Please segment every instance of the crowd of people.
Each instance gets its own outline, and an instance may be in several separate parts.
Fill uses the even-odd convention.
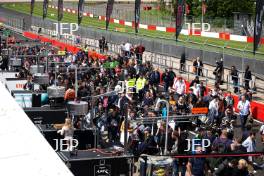
[[[195,154],[256,152],[256,134],[252,129],[253,125],[250,108],[252,98],[246,84],[240,95],[239,101],[236,107],[231,91],[226,93],[217,85],[212,89],[205,87],[205,83],[199,79],[203,74],[203,63],[199,57],[193,64],[194,68],[193,72],[197,73],[194,79],[189,83],[185,81],[181,75],[176,74],[173,68],[168,68],[161,70],[153,67],[152,63],[143,61],[142,56],[146,48],[142,45],[132,46],[129,42],[121,45],[121,53],[107,55],[106,59],[91,57],[91,50],[87,51],[87,46],[75,54],[67,52],[65,56],[50,57],[49,82],[48,86],[55,85],[65,87],[65,102],[72,101],[87,101],[89,105],[89,111],[88,116],[93,126],[100,131],[100,144],[102,148],[117,144],[126,145],[129,151],[138,157],[143,154],[155,155],[164,154]],[[254,157],[222,157],[220,158],[174,158],[173,165],[174,175],[182,174],[200,176],[210,173],[221,176],[246,176],[253,173]],[[28,80],[23,88],[33,90],[34,85],[30,71],[30,66],[36,63],[36,59],[24,58],[22,68],[17,76]],[[208,108],[208,113],[197,117],[194,122],[190,117],[194,108]],[[39,53],[41,48],[20,47],[18,52],[29,55]],[[221,84],[223,68],[222,59],[217,65],[215,72],[217,83]],[[190,134],[186,126],[177,121],[178,116],[186,119],[191,125],[192,130],[196,132],[195,136]],[[195,150],[187,151],[188,143],[187,139],[197,138]],[[101,53],[105,52],[107,42],[102,38],[99,45]],[[204,149],[200,141],[204,139],[210,140],[209,146]],[[125,141],[125,118],[128,122],[128,141]],[[235,67],[232,67],[233,84],[237,83],[235,76],[237,75]],[[170,123],[166,134],[166,116],[171,117]],[[165,100],[169,102],[169,113],[165,103],[156,103],[160,100]],[[168,153],[164,153],[166,135],[168,136],[168,144],[167,149]],[[42,57],[39,62],[46,62],[47,57]],[[80,123],[76,122],[73,127],[80,128]],[[77,81],[75,77],[75,72],[78,68]],[[239,111],[238,115],[234,113],[235,108]],[[234,91],[238,92],[239,88],[235,86]],[[261,130],[263,139],[264,126]],[[77,82],[78,90],[74,89]],[[40,89],[46,90],[45,86]],[[185,63],[181,62],[183,68]],[[77,97],[74,96],[77,90]],[[239,130],[234,129],[240,126]],[[50,55],[54,52],[50,50]],[[185,69],[180,69],[184,73]],[[61,63],[56,64],[52,61]],[[239,123],[236,118],[240,119]],[[64,131],[60,131],[63,135]]]

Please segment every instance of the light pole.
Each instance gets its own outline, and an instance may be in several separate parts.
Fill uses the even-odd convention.
[[[166,100],[159,99],[156,104],[156,108],[158,108],[158,105],[163,102],[164,103],[166,104],[166,110],[167,108],[166,117],[166,130],[165,141],[165,145],[164,154],[167,154],[168,138],[168,131],[169,117],[169,102]]]

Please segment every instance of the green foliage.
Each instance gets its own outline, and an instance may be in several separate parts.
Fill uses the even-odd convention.
[[[207,8],[205,16],[208,17],[212,18],[219,17],[223,17],[228,18],[233,17],[233,12],[253,13],[255,8],[254,1],[246,0],[205,0],[206,2]],[[186,2],[190,7],[190,16],[200,17],[202,13],[202,1],[200,0],[186,0]]]

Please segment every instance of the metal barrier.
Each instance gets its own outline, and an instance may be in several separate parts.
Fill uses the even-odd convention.
[[[146,48],[146,52],[156,53],[150,57],[153,63],[158,67],[164,68],[168,66],[171,66],[176,69],[179,70],[178,66],[181,65],[176,62],[183,52],[185,52],[187,61],[189,61],[198,56],[202,59],[205,64],[215,65],[215,59],[223,58],[224,63],[226,67],[230,67],[235,64],[239,70],[244,70],[245,65],[249,65],[254,68],[255,73],[259,74],[264,75],[264,71],[261,66],[264,64],[264,61],[253,59],[246,58],[248,52],[246,49],[242,50],[234,50],[234,52],[240,52],[241,57],[232,56],[227,52],[228,45],[227,41],[222,48],[218,48],[217,51],[212,52],[210,51],[206,51],[206,47],[211,47],[214,45],[208,44],[206,40],[202,46],[201,44],[196,48],[191,48],[187,45],[190,43],[195,43],[188,39],[185,41],[181,41],[176,45],[167,40],[166,42],[159,40],[149,40],[149,38],[140,37],[140,36],[125,35],[120,33],[116,33],[109,31],[100,30],[100,29],[95,30],[90,28],[86,28],[80,27],[80,28],[76,35],[81,36],[81,41],[85,41],[85,43],[92,47],[98,46],[98,41],[101,36],[105,36],[105,37],[108,42],[109,51],[116,53],[121,53],[120,44],[125,41],[135,44],[142,43]],[[45,20],[40,20],[40,18],[32,17],[32,24],[31,28],[36,33],[39,27],[40,27],[44,30],[41,32],[52,37],[56,36],[55,27],[53,21]],[[76,38],[72,36],[66,35],[60,38],[56,37],[66,43],[71,44],[75,44]],[[213,80],[215,79],[212,75],[213,70],[208,69],[204,69],[203,72],[205,76],[208,80]],[[189,80],[191,73],[191,65],[186,64],[187,72]],[[20,28],[24,28],[20,21],[19,25],[14,25]],[[224,79],[227,84],[230,84],[226,76],[224,76]],[[251,84],[255,84],[255,82]]]

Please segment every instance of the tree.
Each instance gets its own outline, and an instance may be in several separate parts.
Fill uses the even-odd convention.
[[[254,1],[246,0],[206,0],[206,2],[207,8],[205,16],[210,18],[221,17],[228,18],[233,17],[233,12],[253,13],[254,11]],[[202,13],[202,9],[201,8],[202,4],[201,0],[186,0],[186,2],[190,7],[190,16],[199,17],[200,17]]]

